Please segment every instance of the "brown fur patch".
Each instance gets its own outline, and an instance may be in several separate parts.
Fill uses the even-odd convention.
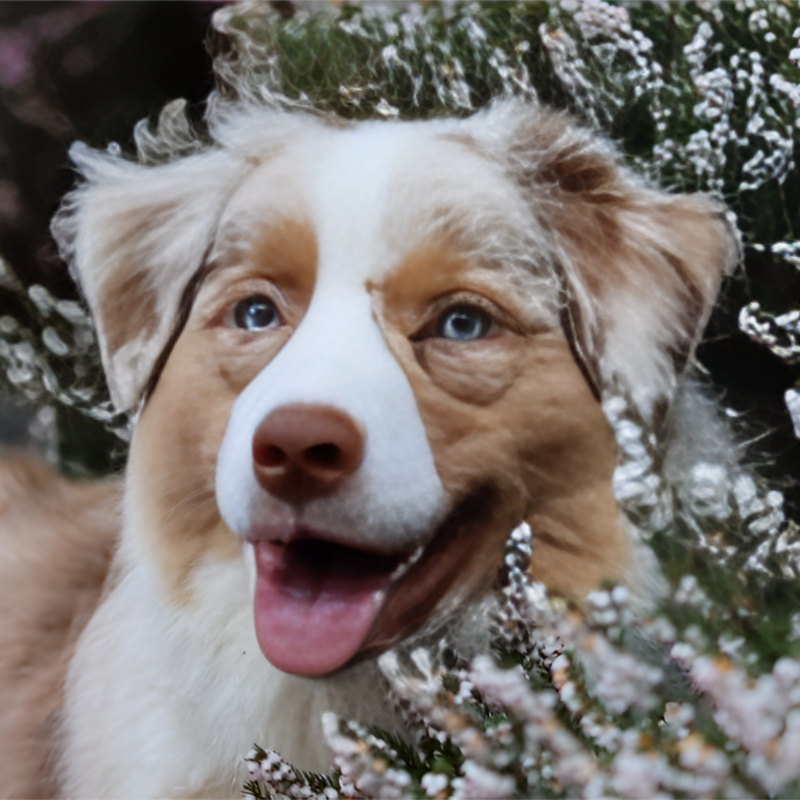
[[[55,716],[62,703],[65,674],[76,640],[97,605],[119,528],[120,483],[117,479],[92,483],[70,483],[39,463],[20,457],[0,462],[0,625],[0,797],[33,798],[52,797],[55,789],[48,776]]]
[[[100,287],[97,312],[108,350],[112,354],[128,342],[138,338],[145,340],[154,334],[158,327],[156,293],[148,267],[148,248],[153,246],[150,240],[153,230],[176,213],[176,203],[156,201],[138,208],[130,209],[117,235],[112,240],[105,242],[100,260],[115,267],[104,272],[105,277]]]
[[[318,261],[318,247],[316,237],[310,222],[287,217],[269,225],[260,237],[256,239],[251,255],[253,264],[297,303],[304,307],[308,306],[315,286]]]
[[[604,349],[603,328],[614,321],[605,317],[605,304],[614,292],[636,299],[627,301],[654,306],[654,329],[665,325],[672,340],[667,343],[677,371],[682,370],[715,300],[722,275],[734,266],[739,256],[736,238],[723,219],[720,205],[704,195],[672,196],[642,186],[620,166],[614,151],[602,147],[589,133],[573,126],[567,116],[555,113],[538,114],[519,127],[508,152],[516,180],[524,190],[542,226],[559,243],[577,273],[566,274],[573,316],[579,316],[578,303],[587,301],[574,282],[581,282],[599,309],[600,323],[595,329],[579,331],[581,349],[599,360]]]
[[[99,303],[100,315],[103,321],[103,332],[109,352],[114,353],[128,342],[140,337],[145,339],[153,334],[157,327],[156,311],[157,311],[156,294],[147,271],[132,269],[118,269],[111,273],[103,285]]]
[[[142,413],[132,442],[131,468],[142,509],[148,522],[145,533],[177,602],[185,602],[192,570],[212,553],[222,561],[239,557],[241,543],[222,522],[215,501],[215,466],[231,407],[239,393],[276,355],[301,320],[310,301],[316,277],[317,249],[315,234],[307,224],[286,218],[266,227],[247,254],[238,254],[233,266],[224,259],[210,271],[198,293],[195,306],[164,367],[157,386]],[[228,318],[236,302],[252,294],[267,294],[275,301],[285,325],[273,330],[250,332],[232,327]]]
[[[629,543],[621,527],[620,513],[611,489],[617,455],[615,439],[601,408],[573,358],[568,341],[560,329],[545,331],[527,326],[515,313],[515,287],[496,271],[489,272],[484,285],[466,259],[429,246],[411,255],[381,287],[379,303],[389,344],[411,382],[444,488],[456,503],[491,486],[493,511],[482,519],[480,532],[461,533],[461,543],[475,555],[460,574],[484,587],[496,572],[508,532],[524,518],[533,525],[536,544],[533,573],[555,590],[577,600],[605,579],[623,579],[629,560]],[[411,342],[420,324],[445,304],[448,294],[457,297],[466,290],[478,293],[509,316],[498,319],[504,329],[499,335],[470,342],[456,342],[428,335]]]

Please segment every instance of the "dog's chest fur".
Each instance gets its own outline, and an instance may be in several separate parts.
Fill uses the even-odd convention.
[[[255,741],[280,751],[290,761],[318,771],[329,767],[319,721],[324,710],[371,715],[371,720],[391,728],[396,726],[385,705],[385,693],[372,664],[356,668],[346,675],[324,681],[314,681],[280,673],[265,660],[255,639],[246,578],[240,565],[210,565],[198,571],[203,597],[187,614],[172,614],[147,571],[133,568],[100,607],[83,634],[80,650],[72,666],[68,693],[65,762],[71,766],[67,794],[77,797],[237,796],[243,780],[242,759]]]

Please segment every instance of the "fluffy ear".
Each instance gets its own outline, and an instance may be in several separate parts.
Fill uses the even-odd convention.
[[[601,388],[621,384],[646,418],[652,414],[657,400],[670,398],[704,328],[718,292],[722,277],[738,263],[740,253],[738,236],[724,217],[724,206],[704,195],[672,195],[648,186],[620,163],[619,156],[608,143],[560,114],[517,104],[500,105],[488,113],[499,115],[508,134],[503,156],[549,240],[565,285],[570,331]]]
[[[139,402],[154,365],[174,329],[182,296],[191,278],[201,266],[211,244],[219,216],[230,191],[239,178],[242,162],[217,149],[158,166],[142,166],[77,143],[70,153],[85,181],[66,198],[53,223],[53,231],[63,258],[67,261],[87,300],[97,328],[101,353],[111,395],[118,410],[129,410]]]

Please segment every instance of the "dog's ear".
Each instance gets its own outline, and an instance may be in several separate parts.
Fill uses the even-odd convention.
[[[564,115],[529,106],[501,105],[487,113],[487,124],[496,113],[508,135],[502,156],[548,239],[552,257],[565,282],[565,326],[601,388],[619,384],[647,417],[659,399],[669,399],[707,322],[723,276],[737,265],[740,255],[738,236],[724,217],[724,206],[704,195],[674,195],[652,188],[622,165],[614,148],[600,137],[574,124]]]
[[[129,410],[139,402],[155,362],[173,332],[184,290],[202,264],[210,246],[217,222],[232,183],[238,179],[241,166],[221,150],[212,150],[158,166],[141,166],[114,155],[76,144],[70,153],[84,180],[65,200],[54,221],[53,231],[63,258],[67,261],[89,305],[98,333],[101,354],[112,399],[119,410]]]

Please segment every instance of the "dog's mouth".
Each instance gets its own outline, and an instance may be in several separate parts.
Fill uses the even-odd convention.
[[[390,555],[370,552],[328,540],[318,535],[303,535],[286,542],[258,540],[253,542],[257,571],[255,599],[255,626],[259,645],[269,661],[284,672],[315,678],[331,673],[347,665],[382,652],[425,624],[443,599],[456,589],[459,596],[466,598],[487,590],[492,583],[501,560],[509,525],[506,520],[494,520],[492,510],[499,508],[492,489],[484,487],[465,498],[446,518],[428,542],[410,554]]]
[[[354,659],[375,623],[390,584],[403,570],[410,559],[371,553],[318,538],[303,538],[286,543],[261,541],[254,543],[257,572],[255,603],[255,624],[258,641],[263,653],[273,665],[286,672],[313,677],[333,672]]]

